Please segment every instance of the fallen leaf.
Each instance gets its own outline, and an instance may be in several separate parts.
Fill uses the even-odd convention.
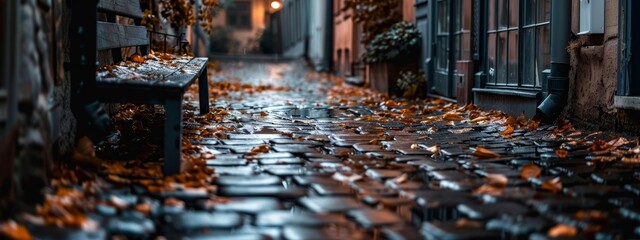
[[[264,112],[260,112],[260,116],[263,117],[270,115],[269,114],[263,111]]]
[[[144,214],[145,215],[150,215],[152,207],[153,206],[149,203],[140,203],[135,206],[135,210],[139,212]]]
[[[472,155],[477,157],[480,158],[499,158],[501,155],[494,152],[490,150],[483,147],[478,146],[472,154]]]
[[[552,178],[554,179],[549,179],[542,183],[544,184],[541,185],[541,189],[550,191],[556,193],[561,191],[562,189],[562,183],[560,182],[560,178]]]
[[[428,147],[424,150],[426,150],[434,154],[438,154],[440,150],[440,147],[437,145],[433,145],[435,146]]]
[[[623,137],[619,137],[619,138],[614,139],[606,143],[612,147],[617,148],[621,146],[629,143],[629,140]]]
[[[185,205],[186,204],[182,201],[178,199],[174,198],[167,198],[166,200],[165,198],[164,204],[167,206],[180,207],[184,207]]]
[[[541,168],[538,166],[534,164],[529,164],[522,167],[520,175],[522,179],[527,180],[530,178],[536,178],[540,176],[541,174]]]
[[[339,172],[337,172],[332,175],[332,178],[338,181],[346,183],[354,182],[359,180],[363,178],[363,176],[358,174],[345,175]]]
[[[506,138],[510,138],[510,136],[513,132],[514,131],[514,127],[511,125],[507,125],[506,129],[501,133],[502,136]]]
[[[504,187],[496,187],[489,184],[484,184],[473,191],[473,194],[481,195],[498,196],[502,195],[504,193],[505,189]]]
[[[13,239],[28,240],[33,239],[33,238],[26,227],[20,224],[19,224],[12,220],[10,220],[1,224],[0,225],[0,236],[6,237],[8,239]]]
[[[140,54],[136,53],[134,54],[130,57],[132,62],[139,63],[144,63],[145,59]]]
[[[488,180],[488,184],[494,187],[502,187],[502,188],[506,187],[508,182],[508,178],[505,175],[501,174],[488,174],[488,175],[484,177]]]
[[[567,158],[569,152],[567,150],[561,149],[557,149],[554,151],[555,153],[558,157],[558,158],[563,159]]]
[[[483,227],[483,223],[479,221],[475,221],[464,218],[462,218],[456,221],[456,227],[461,228],[481,228]]]
[[[489,120],[489,118],[485,116],[482,116],[474,118],[469,122],[475,124],[480,122]]]
[[[401,184],[407,182],[409,179],[408,175],[405,173],[403,173],[403,174],[395,178],[391,179],[391,181],[397,183],[397,184]]]
[[[575,237],[577,234],[577,229],[574,227],[564,224],[558,224],[552,228],[548,231],[547,235],[552,238],[568,238]]]
[[[458,114],[454,112],[449,112],[443,115],[443,120],[448,121],[459,121],[464,120],[464,118]]]
[[[605,212],[597,210],[581,210],[575,213],[575,219],[583,221],[603,221],[607,220],[608,214]]]
[[[632,157],[634,158],[629,157],[625,157],[620,160],[624,163],[640,163],[640,157]]]
[[[410,147],[410,148],[415,150],[416,149],[420,149],[421,148],[419,144],[412,144]]]

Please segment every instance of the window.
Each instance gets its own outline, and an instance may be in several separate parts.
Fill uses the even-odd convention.
[[[640,31],[631,29],[637,29],[638,26],[635,26],[640,18],[640,6],[636,4],[632,4],[633,0],[620,1],[620,13],[619,15],[621,24],[618,29],[621,37],[619,39],[620,42],[619,47],[620,71],[618,82],[616,95],[621,96],[631,96],[636,97],[640,96],[640,68],[637,64],[640,60],[637,50],[638,46],[640,46]]]
[[[251,20],[251,2],[241,1],[235,1],[231,6],[227,8],[226,13],[227,26],[237,29],[247,30],[252,28]]]
[[[550,0],[523,0],[519,1],[499,0],[490,0],[488,8],[487,54],[487,85],[519,87],[532,87],[536,88],[541,86],[542,71],[550,67],[550,50],[549,46],[550,36],[549,28],[550,8]]]

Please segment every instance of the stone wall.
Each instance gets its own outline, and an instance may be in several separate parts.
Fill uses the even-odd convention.
[[[613,99],[617,83],[618,53],[618,1],[612,0],[605,0],[605,33],[600,35],[588,35],[578,36],[567,49],[571,57],[569,105],[565,114],[576,122],[584,126],[603,129],[613,129],[617,127],[617,111],[613,106]],[[572,0],[572,32],[579,33],[579,0]]]

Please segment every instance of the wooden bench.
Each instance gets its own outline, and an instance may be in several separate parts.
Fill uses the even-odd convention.
[[[199,87],[200,115],[209,113],[208,81],[206,65],[208,58],[178,58],[173,60],[154,61],[154,64],[141,63],[139,67],[131,71],[145,78],[124,78],[119,76],[98,74],[95,78],[94,96],[98,101],[116,103],[153,104],[160,104],[164,106],[165,110],[164,143],[164,170],[165,176],[176,174],[180,172],[181,161],[182,129],[182,101],[187,88],[199,78]],[[139,0],[99,0],[96,6],[95,0],[83,0],[82,2],[92,2],[97,12],[106,14],[107,22],[95,19],[95,52],[109,50],[115,63],[122,61],[122,49],[134,47],[139,50],[141,55],[145,56],[150,43],[148,29],[144,26],[139,26],[143,15]],[[134,25],[128,25],[117,23],[116,16],[128,17],[134,20]],[[87,18],[92,18],[89,14],[82,14]],[[91,12],[86,7],[84,11]],[[88,30],[89,35],[94,31]],[[162,61],[166,64],[157,64]]]

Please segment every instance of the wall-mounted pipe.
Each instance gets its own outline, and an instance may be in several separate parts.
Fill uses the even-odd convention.
[[[551,1],[551,62],[551,73],[547,80],[548,82],[548,95],[537,108],[543,119],[550,120],[557,118],[567,104],[567,100],[569,88],[569,78],[570,60],[569,55],[566,49],[569,43],[571,34],[571,1],[566,1]]]

